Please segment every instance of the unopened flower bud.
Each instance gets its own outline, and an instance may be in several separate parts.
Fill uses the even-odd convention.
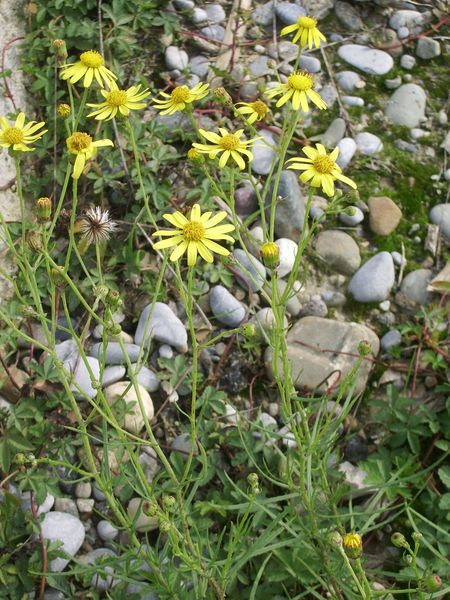
[[[94,290],[93,290],[96,297],[101,299],[104,300],[107,296],[109,292],[109,288],[105,285],[97,285],[99,286],[95,286]]]
[[[163,505],[166,510],[171,510],[174,506],[176,502],[175,498],[172,496],[164,496],[162,500]]]
[[[27,243],[30,249],[34,252],[39,253],[43,250],[43,246],[41,234],[37,231],[29,231],[27,234]]]
[[[95,390],[101,389],[102,387],[101,381],[93,379],[95,380],[91,380],[91,387]]]
[[[152,517],[156,515],[158,513],[159,509],[159,505],[155,501],[151,500],[152,501],[145,501],[142,506],[142,510],[145,515]]]
[[[51,217],[52,209],[52,202],[50,198],[46,197],[41,197],[36,200],[35,205],[38,218],[40,222],[46,222],[50,221]]]
[[[62,118],[65,119],[69,117],[71,113],[71,109],[69,105],[64,103],[62,103],[58,105],[57,110],[58,115]]]
[[[245,323],[241,328],[242,333],[246,339],[253,339],[257,334],[257,329],[255,324],[253,323]]]
[[[62,287],[66,285],[66,281],[64,275],[64,267],[56,267],[51,269],[50,274],[51,272],[51,278],[55,286],[60,287]]]
[[[413,540],[416,542],[420,542],[422,540],[423,536],[420,532],[413,532],[412,535]]]
[[[122,328],[120,324],[118,323],[113,323],[109,329],[109,332],[114,336],[119,336],[122,330]]]
[[[60,39],[57,39],[53,40],[52,45],[55,51],[56,58],[58,63],[63,63],[67,60],[68,54],[66,44],[64,40]]]
[[[232,104],[232,99],[230,95],[225,89],[224,87],[217,87],[213,92],[214,97],[221,103],[227,105],[231,106]]]
[[[345,552],[349,558],[358,559],[362,554],[362,539],[360,535],[356,532],[352,532],[345,535],[343,539],[343,545]]]
[[[329,544],[335,547],[342,547],[343,545],[343,539],[341,535],[338,531],[333,531],[329,536]]]
[[[17,465],[22,466],[25,464],[26,460],[26,458],[24,454],[22,453],[17,453],[15,456],[14,460]]]
[[[105,304],[112,307],[116,308],[122,304],[122,299],[121,301],[120,293],[116,290],[112,290],[110,289],[105,299]]]
[[[370,343],[368,341],[362,340],[358,345],[358,351],[360,356],[363,357],[368,355],[372,352],[372,348]]]
[[[399,532],[395,532],[391,537],[391,543],[398,548],[405,548],[409,545],[408,544],[404,535]]]
[[[266,242],[261,246],[260,251],[263,263],[267,268],[274,269],[279,265],[279,248],[276,243],[272,242]]]
[[[201,152],[192,146],[188,151],[187,153],[187,157],[190,161],[195,162],[203,162],[203,156]]]
[[[426,592],[432,593],[437,591],[441,588],[443,583],[441,577],[436,574],[432,574],[422,578],[419,582],[419,588]]]
[[[172,526],[169,520],[161,516],[158,523],[160,531],[165,533],[169,532]]]
[[[252,488],[258,486],[259,484],[259,478],[257,474],[258,473],[251,472],[247,477],[247,482]]]

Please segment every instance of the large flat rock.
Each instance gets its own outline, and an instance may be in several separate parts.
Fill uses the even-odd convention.
[[[324,392],[331,386],[342,380],[350,373],[359,357],[358,346],[363,340],[370,344],[372,351],[362,363],[355,380],[355,393],[361,393],[364,389],[373,364],[371,359],[378,354],[380,346],[378,336],[369,328],[361,324],[350,322],[342,322],[319,317],[308,316],[301,319],[297,322],[287,335],[288,354],[296,387],[313,391]],[[268,372],[273,378],[272,351],[269,347],[265,356]],[[337,384],[333,389],[337,391]]]

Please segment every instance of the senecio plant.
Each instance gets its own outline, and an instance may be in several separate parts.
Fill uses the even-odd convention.
[[[285,314],[316,222],[307,223],[314,191],[321,189],[330,199],[329,211],[335,211],[343,196],[336,183],[356,189],[355,181],[343,175],[337,163],[338,149],[327,151],[323,145],[296,147],[304,112],[328,108],[315,87],[314,75],[297,68],[303,47],[318,48],[326,40],[313,17],[305,17],[282,30],[281,35],[292,35],[299,48],[296,66],[285,82],[273,81],[259,100],[235,103],[223,87],[212,91],[207,83],[177,86],[169,93],[162,91],[150,100],[150,91],[138,85],[123,87],[97,50],[84,51],[76,61],[69,60],[63,39],[53,41],[60,77],[67,85],[67,102],[56,107],[66,129],[65,176],[57,198],[43,197],[35,200],[34,214],[26,210],[21,174],[23,161],[47,133],[44,122],[28,121],[23,111],[13,120],[0,117],[0,144],[15,161],[21,214],[20,229],[8,226],[1,214],[2,235],[27,289],[18,286],[18,278],[1,271],[12,286],[24,317],[40,322],[44,337],[36,340],[2,305],[0,315],[8,331],[40,351],[52,362],[66,394],[81,445],[75,462],[61,456],[16,457],[17,472],[12,468],[11,481],[28,469],[68,468],[81,479],[91,479],[104,496],[115,524],[127,537],[133,560],[116,562],[111,598],[132,597],[129,585],[141,583],[141,594],[156,592],[161,599],[271,598],[278,593],[295,597],[370,599],[387,595],[373,587],[365,570],[362,536],[371,527],[378,505],[357,520],[358,532],[347,532],[357,515],[342,512],[328,465],[339,426],[355,402],[352,392],[353,378],[367,353],[363,347],[353,373],[342,383],[337,400],[343,407],[341,415],[328,414],[326,393],[314,403],[298,395],[287,354]],[[137,363],[133,365],[114,316],[121,305],[120,293],[108,287],[103,261],[105,248],[112,235],[124,234],[121,227],[102,206],[79,207],[78,185],[95,164],[98,153],[108,153],[115,143],[102,134],[103,124],[114,118],[131,146],[142,206],[135,222],[146,222],[153,232],[146,239],[159,256],[160,268],[147,327],[168,268],[184,305],[190,334],[192,395],[189,409],[176,406],[189,434],[189,449],[184,461],[172,461],[156,436],[136,376],[150,349],[143,344]],[[209,481],[208,457],[197,434],[207,415],[213,416],[206,391],[199,395],[199,357],[202,350],[234,334],[248,344],[261,335],[273,351],[272,368],[279,393],[281,416],[292,434],[293,448],[287,450],[277,443],[267,446],[278,465],[258,461],[250,450],[246,458],[250,472],[240,483],[229,480],[234,500],[222,507],[207,502],[201,511],[201,487]],[[130,120],[150,102],[164,116],[183,111],[191,120],[198,137],[187,154],[190,165],[206,177],[221,210],[211,211],[194,201],[190,209],[173,211],[169,206],[163,216],[168,228],[158,226],[158,214],[143,182],[141,158]],[[273,313],[273,327],[262,333],[250,323],[215,336],[197,337],[194,295],[201,262],[226,261],[246,272]],[[303,230],[299,236],[294,267],[283,289],[278,284],[279,249],[275,242],[275,217],[281,173],[284,168],[300,171],[300,180],[309,187]],[[103,389],[104,360],[98,373],[93,371],[85,346],[92,326],[101,329],[103,350],[111,339],[119,343],[138,404],[131,409],[142,414],[144,431],[128,426],[123,406],[109,405]],[[230,246],[237,242],[251,265],[255,261],[248,248],[249,232],[235,212],[235,184],[249,181],[257,194],[263,238],[259,251],[269,274],[263,285],[230,255]],[[264,186],[255,180],[250,168],[254,143],[266,143],[256,129],[277,109],[282,109],[282,127],[275,157]],[[81,388],[57,350],[57,330],[71,336],[92,383],[93,395]],[[199,128],[195,112],[196,104],[210,97],[228,107],[236,125],[209,130]],[[137,511],[126,510],[114,478],[122,468],[138,502]],[[404,591],[412,597],[424,598],[432,578],[414,559],[416,585]],[[156,482],[148,482],[139,454],[145,448],[153,451],[162,468]],[[70,308],[74,297],[87,316],[80,333],[74,328]],[[222,530],[201,524],[215,510],[222,515]],[[75,282],[73,273],[82,271],[89,285],[89,293],[82,292]],[[57,245],[56,227],[67,227],[66,246]],[[244,447],[250,420],[236,423]],[[140,522],[143,518],[156,537],[146,541]],[[43,556],[40,575],[44,591],[49,567]],[[93,251],[96,268],[95,278],[86,260],[88,250]],[[138,559],[148,567],[138,575],[133,567]],[[119,447],[125,468],[111,449]],[[57,320],[61,309],[67,319],[64,326]],[[261,427],[257,435],[267,441],[265,427]],[[281,579],[268,576],[277,571],[285,573]],[[45,270],[45,287],[37,275]]]

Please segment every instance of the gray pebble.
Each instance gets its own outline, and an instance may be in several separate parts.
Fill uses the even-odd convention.
[[[416,63],[416,59],[412,56],[407,54],[405,54],[400,58],[400,63],[401,67],[407,70],[409,70],[413,69]]]
[[[346,225],[350,226],[354,226],[360,223],[364,220],[364,215],[361,209],[355,206],[351,206],[347,209],[350,213],[344,212],[340,213],[339,216],[340,221]]]
[[[386,333],[382,336],[380,342],[381,348],[385,351],[387,351],[393,347],[401,345],[402,339],[402,335],[398,330],[392,329]]]
[[[233,255],[239,264],[235,266],[235,270],[238,275],[238,283],[245,289],[250,288],[253,292],[257,292],[265,283],[266,271],[265,267],[259,260],[254,257],[249,258],[245,252],[239,248],[233,251]],[[245,271],[238,266],[241,264]]]
[[[370,156],[374,155],[382,151],[383,147],[383,143],[379,137],[371,133],[367,132],[362,132],[357,134],[355,140],[358,149],[362,154]]]
[[[416,53],[418,57],[425,60],[429,60],[438,56],[441,54],[441,49],[439,41],[430,37],[423,37],[418,40],[416,48]]]
[[[421,305],[425,305],[429,304],[432,298],[432,293],[427,290],[429,284],[433,276],[433,272],[429,269],[418,269],[407,274],[403,280],[401,286],[401,292],[407,299],[416,304]]]
[[[392,256],[387,252],[380,252],[367,261],[353,276],[349,284],[348,290],[357,302],[379,302],[386,300],[395,282],[395,274]]]
[[[126,372],[126,367],[121,365],[113,365],[104,369],[103,373],[102,386],[107,387],[112,384],[123,379]]]
[[[119,342],[108,342],[106,346],[106,350],[104,353],[104,346],[102,342],[93,345],[90,351],[90,354],[107,365],[114,365],[126,363],[126,355],[123,351]],[[124,344],[124,348],[130,361],[133,362],[137,360],[141,351],[140,345],[132,344]]]
[[[357,149],[356,141],[351,138],[347,137],[342,139],[338,142],[337,146],[339,150],[339,154],[336,162],[341,169],[345,169],[348,165],[353,157]]]
[[[225,325],[232,328],[239,326],[245,316],[245,308],[224,286],[219,285],[212,288],[210,294],[210,304],[211,310],[216,318]]]
[[[210,38],[215,41],[223,41],[225,34],[225,30],[223,26],[215,24],[202,28],[200,31],[205,37]]]
[[[353,96],[344,95],[341,99],[344,104],[350,107],[360,107],[364,106],[364,99],[359,97]]]
[[[104,541],[112,541],[118,536],[119,532],[117,528],[112,525],[109,521],[104,520],[100,520],[97,525],[97,532],[100,538]]]
[[[300,6],[291,2],[280,2],[276,4],[275,11],[276,15],[284,25],[285,24],[288,25],[297,23],[298,19],[303,16],[306,16],[306,10]]]
[[[73,557],[77,552],[83,543],[85,536],[85,530],[80,520],[71,514],[55,511],[53,511],[45,514],[44,518],[40,525],[42,538],[46,541],[55,542],[62,542],[62,548],[69,557]],[[55,558],[50,563],[50,570],[54,572],[61,572],[67,565],[72,558]]]
[[[186,52],[175,46],[168,46],[165,51],[165,61],[167,68],[171,70],[176,69],[182,71],[188,66],[189,58]]]

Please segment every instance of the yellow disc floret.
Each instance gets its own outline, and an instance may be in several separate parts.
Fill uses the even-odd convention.
[[[193,242],[200,242],[205,235],[205,229],[203,225],[199,222],[194,221],[190,221],[183,226],[183,236],[186,241]]]
[[[109,106],[116,107],[123,105],[127,102],[127,95],[126,91],[120,90],[114,90],[109,92],[106,98],[106,102]]]
[[[312,17],[304,16],[305,17],[300,17],[298,20],[298,26],[301,27],[308,29],[312,29],[316,27],[317,23],[316,19]]]
[[[171,93],[171,98],[177,103],[182,103],[186,102],[189,98],[190,94],[190,91],[188,87],[183,85],[183,86],[176,87]]]
[[[85,52],[80,55],[80,60],[84,66],[91,68],[98,68],[104,65],[104,60],[102,56],[98,52],[93,50],[90,50]]]
[[[319,155],[313,160],[313,165],[316,170],[317,171],[322,174],[330,173],[331,174],[335,166],[335,161],[331,159],[329,155]]]
[[[303,71],[298,72],[293,74],[289,76],[288,81],[288,85],[295,90],[304,91],[310,90],[312,87],[314,82],[313,78],[310,74]]]
[[[268,112],[269,110],[268,106],[263,102],[259,100],[254,102],[250,103],[251,108],[256,112],[259,118],[260,119],[264,118]]]
[[[70,152],[76,154],[83,151],[88,149],[92,143],[92,138],[89,134],[82,132],[77,132],[73,134],[66,140],[67,146]]]
[[[233,150],[237,150],[235,149],[239,147],[240,140],[238,136],[234,134],[228,134],[224,136],[220,140],[219,144],[222,149],[230,151]]]
[[[22,130],[16,127],[10,127],[4,131],[3,135],[3,139],[5,143],[10,144],[18,144],[24,141],[24,134]]]

